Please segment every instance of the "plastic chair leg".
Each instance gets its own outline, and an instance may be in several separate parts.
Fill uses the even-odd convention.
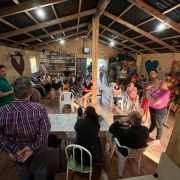
[[[71,105],[71,109],[73,113],[74,111],[74,100]]]
[[[66,176],[66,180],[68,180],[69,168],[67,164],[67,169]],[[67,161],[67,163],[68,163],[68,162]]]
[[[138,159],[138,174],[140,174],[141,161],[141,154]]]
[[[92,168],[89,173],[89,180],[91,180],[92,172]]]
[[[118,159],[119,163],[118,164],[119,168],[118,166],[119,171],[119,175],[122,176],[124,168],[126,161],[126,157],[125,157],[118,152]]]
[[[60,105],[60,113],[62,113],[62,105]]]

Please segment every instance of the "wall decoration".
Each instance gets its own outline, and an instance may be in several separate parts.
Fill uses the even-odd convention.
[[[11,63],[15,70],[22,76],[23,74],[23,70],[24,72],[25,65],[23,57],[24,54],[22,52],[16,51],[15,50],[15,54],[10,54],[11,58]],[[18,62],[19,60],[19,64]]]
[[[157,69],[159,65],[159,61],[157,60],[147,60],[145,63],[145,67],[148,74],[149,75],[152,70],[156,70]]]

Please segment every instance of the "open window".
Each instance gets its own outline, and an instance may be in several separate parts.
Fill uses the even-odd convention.
[[[31,74],[32,73],[34,73],[38,71],[37,64],[36,57],[30,56],[29,60],[30,59]]]

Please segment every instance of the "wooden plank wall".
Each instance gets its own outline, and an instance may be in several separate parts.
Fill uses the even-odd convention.
[[[152,60],[150,61],[157,60],[159,61],[159,67],[157,69],[159,72],[158,76],[159,78],[163,78],[165,73],[170,73],[171,68],[173,60],[180,60],[180,53],[166,53],[162,54],[150,54],[140,55],[136,57],[137,61],[136,65],[141,67],[138,67],[139,71],[140,74],[144,74],[146,77],[147,79],[148,75],[145,68],[145,62],[148,60]],[[138,63],[139,62],[141,63]]]
[[[66,41],[64,45],[58,44],[60,45],[54,45],[46,47],[48,49],[55,52],[59,52],[61,50],[65,52],[72,52],[76,53],[76,58],[92,58],[92,40],[88,39],[89,40],[84,41],[84,39],[80,38],[80,39],[67,42]],[[109,57],[114,57],[118,55],[118,51],[115,50],[104,45],[100,43],[98,43],[99,48],[98,49],[98,58],[105,59],[105,60],[111,58]],[[90,47],[90,53],[88,54],[84,54],[83,51],[83,46],[86,47]]]
[[[38,53],[34,51],[30,51],[17,49],[8,47],[0,46],[0,64],[5,65],[7,68],[7,78],[10,83],[13,83],[15,79],[19,78],[20,76],[17,72],[13,67],[11,63],[11,58],[10,54],[15,54],[15,51],[20,51],[20,52],[24,51],[24,58],[23,56],[25,63],[25,68],[23,74],[23,76],[28,76],[30,77],[38,74],[40,72],[34,73],[32,75],[31,71],[29,57],[31,56],[35,56],[37,60],[37,66],[39,66],[39,62]]]

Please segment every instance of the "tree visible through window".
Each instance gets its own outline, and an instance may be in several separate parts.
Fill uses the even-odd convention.
[[[34,57],[30,57],[30,63],[31,69],[31,73],[34,73],[38,71],[37,66],[36,58]]]

